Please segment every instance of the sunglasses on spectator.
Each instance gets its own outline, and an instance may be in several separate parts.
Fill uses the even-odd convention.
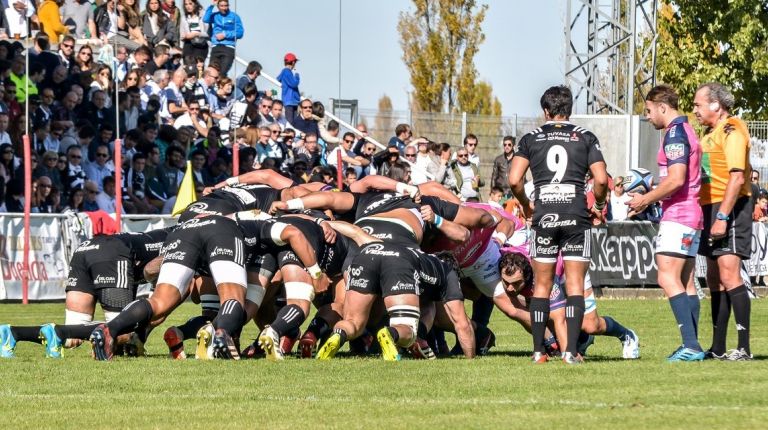
[[[313,107],[310,105],[303,105],[302,104],[301,109],[310,109]]]
[[[271,104],[267,105],[269,104],[262,104],[261,107],[264,108],[270,108],[271,110],[272,106]]]
[[[69,48],[73,48],[74,46],[74,44],[61,44],[62,47]]]
[[[354,140],[344,139],[344,142],[347,143],[354,143]]]
[[[79,54],[83,55],[92,56],[92,53],[90,52],[82,52]]]
[[[102,157],[106,158],[110,155],[103,153],[97,153],[96,156],[98,157]]]
[[[280,130],[271,130],[271,133],[274,134],[279,134],[280,132]]]
[[[5,154],[12,154],[14,153],[13,150],[6,150],[2,152]]]
[[[75,159],[82,159],[82,156],[80,155],[71,155],[68,157]]]
[[[46,158],[44,159],[46,162],[51,161],[60,161],[56,158]],[[64,161],[66,160],[61,160]]]
[[[96,194],[99,192],[96,190],[87,190],[85,191],[89,194]]]
[[[511,147],[514,145],[510,143],[504,143],[503,146],[506,147]]]
[[[405,156],[406,157],[408,158],[413,157],[415,158],[416,156],[416,154],[412,154],[406,153]]]
[[[468,154],[457,154],[457,157],[461,158],[465,158],[468,157]]]

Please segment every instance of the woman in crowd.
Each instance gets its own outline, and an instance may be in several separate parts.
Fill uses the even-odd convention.
[[[90,92],[89,90],[88,100],[91,100],[93,93],[98,90],[104,91],[106,98],[104,108],[111,108],[112,104],[112,96],[114,93],[113,85],[114,81],[112,77],[112,69],[107,65],[101,64],[96,66],[96,72],[93,77],[93,81],[90,86]]]
[[[145,6],[145,10],[142,16],[142,31],[149,46],[152,47],[163,43],[171,46],[175,46],[176,38],[172,23],[168,16],[164,13],[159,0],[148,0]]]
[[[8,143],[0,145],[0,177],[3,177],[5,181],[5,184],[9,184],[15,175],[15,160],[14,151],[12,145]]]
[[[138,3],[138,0],[119,0],[118,6],[118,31],[126,35],[131,40],[139,45],[143,45],[147,44],[147,41],[142,33],[140,11]]]
[[[72,210],[78,212],[83,212],[84,194],[85,193],[83,189],[77,189],[72,191],[69,197],[67,204],[62,210]]]
[[[139,83],[139,74],[138,70],[134,69],[127,73],[124,79],[120,84],[120,90],[124,90],[132,86],[137,86]]]
[[[77,55],[75,59],[75,63],[72,68],[72,74],[89,74],[95,72],[95,63],[93,59],[93,50],[90,45],[83,45],[79,50]]]
[[[207,58],[209,49],[208,40],[210,37],[208,33],[210,27],[202,21],[203,9],[198,0],[184,0],[184,11],[180,19],[179,31],[180,33],[180,40],[183,44],[183,58],[187,64],[193,64],[195,58]]]

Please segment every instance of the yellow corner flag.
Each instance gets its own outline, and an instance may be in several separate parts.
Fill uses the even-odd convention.
[[[197,200],[194,183],[191,162],[187,160],[187,165],[185,174],[183,178],[177,194],[176,201],[173,208],[172,215],[177,216],[186,209],[188,205],[189,205]]]

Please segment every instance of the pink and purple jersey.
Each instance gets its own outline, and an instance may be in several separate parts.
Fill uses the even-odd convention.
[[[699,200],[699,193],[701,186],[701,167],[702,151],[695,132],[684,115],[674,119],[666,129],[657,156],[657,161],[659,168],[659,175],[662,182],[668,174],[668,167],[677,164],[683,164],[687,166],[686,180],[676,192],[662,201],[662,221],[675,222],[696,229],[703,229],[702,209]]]

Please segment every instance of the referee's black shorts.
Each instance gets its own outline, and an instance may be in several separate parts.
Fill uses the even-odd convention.
[[[710,244],[710,231],[721,203],[716,203],[702,206],[704,227],[702,231],[698,254],[710,258],[716,258],[722,255],[737,255],[742,259],[749,259],[751,254],[752,221],[753,203],[751,197],[745,196],[737,199],[732,211],[729,215],[726,228],[726,236],[720,239],[715,240]]]

